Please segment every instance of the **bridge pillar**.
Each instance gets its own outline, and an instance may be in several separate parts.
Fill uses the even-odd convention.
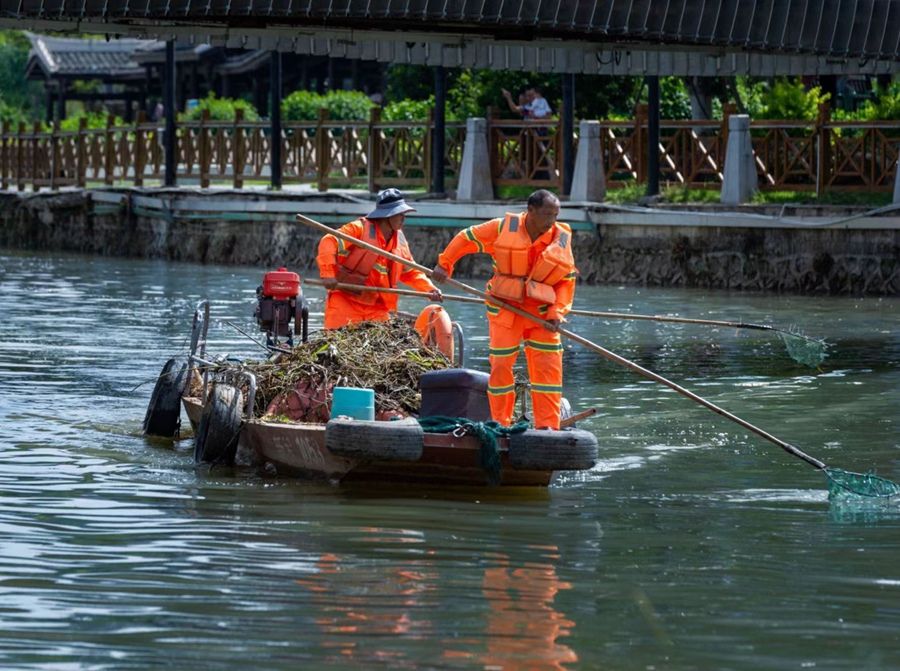
[[[487,141],[487,121],[483,118],[468,118],[467,127],[456,199],[462,201],[480,201],[493,200],[494,196],[490,167],[490,159]]]
[[[599,121],[580,121],[579,139],[570,196],[570,201],[583,201],[600,202],[606,197],[606,184],[600,140],[601,136],[601,126]]]
[[[731,115],[729,119],[729,128],[722,187],[720,199],[722,203],[734,205],[748,201],[757,190],[757,176],[753,157],[750,133],[750,119],[748,115]]]

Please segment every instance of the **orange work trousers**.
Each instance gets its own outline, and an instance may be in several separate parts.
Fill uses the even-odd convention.
[[[373,305],[364,304],[354,300],[345,292],[338,290],[332,290],[327,293],[325,308],[324,325],[325,329],[335,329],[354,323],[365,321],[387,321],[389,317],[389,309],[380,301]]]
[[[491,370],[488,385],[488,397],[493,419],[506,427],[512,423],[515,403],[515,389],[513,368],[519,352],[520,344],[524,341],[526,358],[531,388],[531,396],[535,428],[559,429],[563,374],[562,369],[562,347],[560,334],[548,330],[529,319],[501,309],[497,315],[488,313],[490,342],[489,358]]]

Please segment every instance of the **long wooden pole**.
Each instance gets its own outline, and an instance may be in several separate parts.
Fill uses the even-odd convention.
[[[555,330],[568,339],[572,340],[597,353],[606,359],[629,369],[646,378],[661,384],[754,433],[818,469],[826,470],[825,463],[805,453],[801,450],[670,380],[623,357],[573,332],[563,328],[557,328],[552,324],[532,314],[452,278],[447,278],[446,282],[466,292],[480,297],[511,312],[543,326],[551,331]],[[429,277],[433,275],[433,270],[414,262],[396,255],[298,213],[297,218],[299,222],[336,236],[390,260],[421,271]]]
[[[573,309],[569,314],[582,316],[629,320],[643,320],[678,323],[710,325],[761,330],[782,330],[773,326],[741,322],[687,318],[664,315],[647,315],[643,314]],[[387,293],[429,299],[430,293],[415,290],[395,288],[387,288],[339,283],[334,288],[350,291],[374,292]],[[471,303],[484,304],[483,299],[453,294],[443,294],[443,300]],[[324,286],[321,280],[310,278],[303,278],[306,283],[318,286]],[[803,338],[807,337],[797,334],[791,334]]]

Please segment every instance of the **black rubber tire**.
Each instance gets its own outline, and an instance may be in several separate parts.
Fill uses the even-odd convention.
[[[238,389],[229,385],[216,384],[211,387],[207,401],[203,408],[195,439],[194,460],[196,464],[205,463],[215,465],[234,465],[239,436],[242,425],[241,419],[242,395]]]
[[[370,461],[390,460],[395,461],[416,461],[421,458],[423,448],[424,432],[416,419],[408,418],[392,421],[371,421],[335,418],[329,421],[326,426],[326,447],[334,454],[339,456]]]
[[[189,379],[187,357],[179,357],[170,358],[164,366],[157,380],[151,396],[143,423],[143,433],[147,435],[172,438],[178,435],[180,427],[181,400]]]
[[[550,430],[528,430],[524,432],[510,435],[509,452],[510,465],[516,470],[588,470],[596,464],[598,455],[598,446],[596,437],[588,431],[572,429],[558,431]]]

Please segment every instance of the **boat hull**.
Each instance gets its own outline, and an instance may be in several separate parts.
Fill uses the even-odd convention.
[[[279,474],[315,477],[344,482],[397,482],[478,486],[492,484],[517,487],[528,486],[541,487],[550,484],[555,468],[532,468],[517,466],[510,453],[510,440],[506,437],[499,438],[500,481],[492,483],[481,462],[481,442],[473,435],[456,436],[451,433],[419,433],[421,445],[414,460],[402,459],[381,459],[374,457],[343,456],[328,448],[328,425],[317,424],[265,422],[259,419],[253,419],[242,424],[237,452],[248,451]],[[203,407],[199,398],[184,397],[182,403],[196,432]],[[591,460],[579,467],[589,467],[594,464]],[[404,431],[398,421],[396,431]],[[366,422],[359,427],[364,433]],[[378,426],[384,434],[384,426]]]

